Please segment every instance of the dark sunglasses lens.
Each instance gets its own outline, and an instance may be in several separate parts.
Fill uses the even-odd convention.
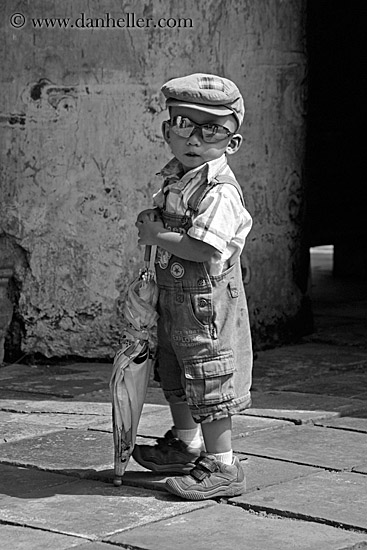
[[[191,134],[195,126],[190,119],[180,116],[176,116],[173,120],[171,126],[172,130],[178,135],[182,137],[188,138]]]
[[[221,127],[217,125],[208,125],[206,126],[202,126],[202,133],[204,141],[208,142],[208,143],[220,141],[227,138],[229,133],[228,132],[224,127]]]
[[[171,126],[172,131],[177,135],[181,137],[187,138],[190,137],[191,134],[193,130],[193,127],[180,127],[174,124],[174,125]]]

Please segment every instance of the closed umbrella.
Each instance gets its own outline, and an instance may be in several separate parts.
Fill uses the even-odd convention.
[[[129,285],[126,301],[124,305],[124,316],[127,322],[127,327],[124,332],[122,348],[115,355],[110,383],[112,406],[113,436],[114,440],[114,483],[117,487],[122,484],[122,478],[127,466],[135,444],[137,429],[141,414],[147,389],[153,358],[153,352],[155,348],[155,329],[158,316],[156,309],[158,297],[158,290],[151,265],[151,247],[147,246],[145,252],[145,267],[141,271],[138,277]]]

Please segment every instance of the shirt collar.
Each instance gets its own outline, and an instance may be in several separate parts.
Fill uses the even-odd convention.
[[[205,175],[208,182],[212,180],[227,164],[226,154],[223,154],[220,158],[209,161],[198,167],[184,173],[183,167],[176,157],[173,157],[162,169],[158,174],[171,181],[176,181],[180,180],[185,185],[200,173],[200,177]]]

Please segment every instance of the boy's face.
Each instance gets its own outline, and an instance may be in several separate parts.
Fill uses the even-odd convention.
[[[237,151],[241,144],[242,138],[239,134],[234,134],[237,128],[237,123],[234,115],[218,116],[208,113],[187,107],[171,107],[171,120],[177,116],[187,117],[193,122],[200,125],[207,124],[217,124],[226,128],[233,135],[217,142],[209,143],[205,142],[199,129],[194,130],[188,138],[182,137],[176,134],[172,130],[168,121],[163,123],[162,129],[164,138],[170,147],[173,154],[183,165],[185,172],[198,167],[206,162],[220,158],[225,153],[232,154]]]

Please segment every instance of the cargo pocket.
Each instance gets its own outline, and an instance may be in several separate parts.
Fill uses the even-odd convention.
[[[185,375],[187,400],[189,405],[193,406],[214,405],[233,399],[235,395],[233,383],[233,374],[235,370],[233,352],[229,351],[221,355],[205,357],[200,359],[190,358],[183,360]]]

